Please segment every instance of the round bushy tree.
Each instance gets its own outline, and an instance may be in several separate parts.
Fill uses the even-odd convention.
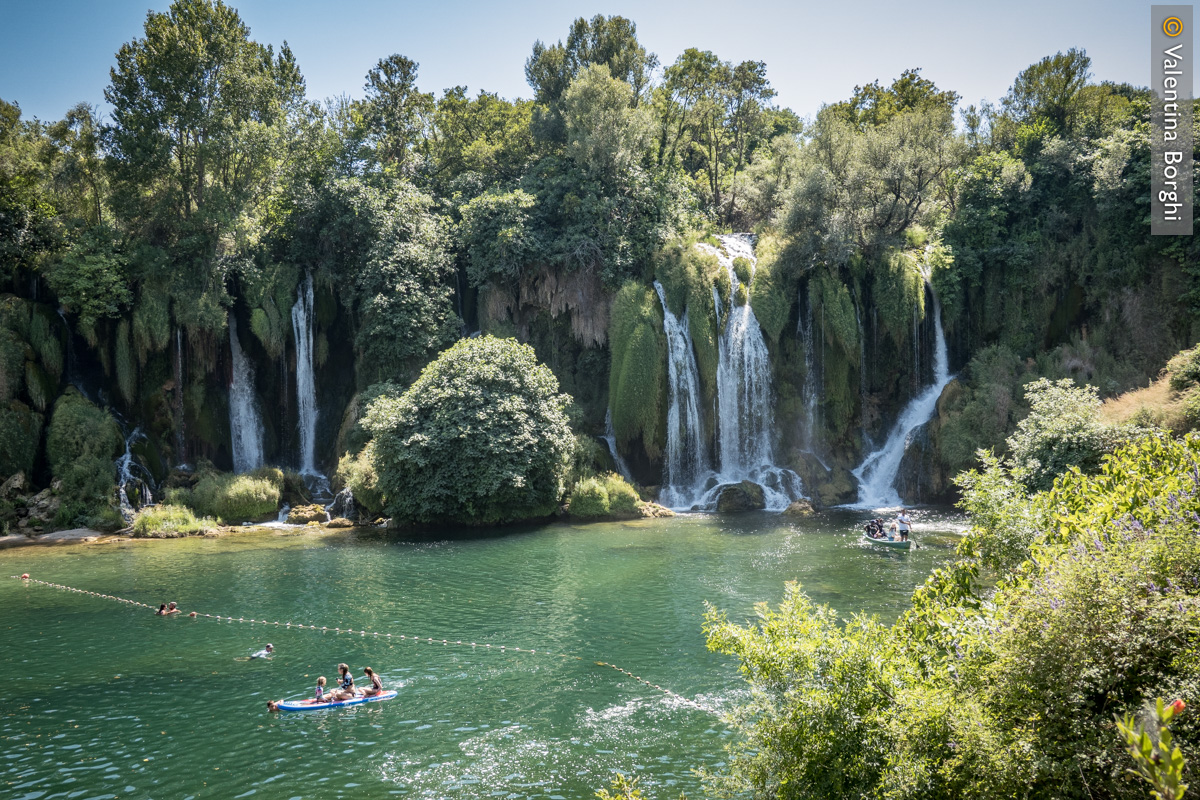
[[[535,518],[551,514],[562,495],[574,445],[565,410],[570,398],[560,393],[554,373],[538,362],[532,348],[512,340],[487,337],[461,340],[425,368],[419,378],[400,397],[382,396],[370,405],[364,425],[374,435],[373,458],[387,513],[397,519],[423,523],[454,522],[484,524]]]

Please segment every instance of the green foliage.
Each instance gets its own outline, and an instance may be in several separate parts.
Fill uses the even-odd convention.
[[[491,281],[511,281],[519,277],[526,266],[537,260],[542,250],[542,244],[530,224],[530,211],[535,204],[535,197],[519,189],[508,193],[493,191],[485,193],[473,199],[461,208],[462,220],[461,233],[468,260],[467,274],[473,286],[481,286]]]
[[[0,476],[6,477],[21,471],[29,475],[39,446],[43,421],[43,417],[19,401],[12,400],[0,403]]]
[[[374,436],[373,461],[389,515],[401,521],[485,524],[541,517],[552,513],[563,493],[563,484],[571,462],[573,439],[565,412],[569,398],[558,393],[558,383],[549,369],[538,363],[532,347],[487,336],[461,340],[434,360],[399,398],[383,396],[372,402],[364,424]]]
[[[748,258],[738,257],[733,260],[733,267],[734,273],[737,277],[739,282],[748,286],[753,279],[754,274],[752,265]]]
[[[1200,505],[1200,435],[1179,439],[1163,435],[1140,439],[1107,456],[1094,476],[1071,467],[1048,491],[1032,495],[989,455],[986,471],[968,486],[966,507],[973,525],[958,548],[962,561],[937,571],[913,596],[914,606],[890,630],[861,616],[840,622],[831,609],[815,606],[791,583],[777,611],[759,603],[754,622],[738,626],[710,607],[704,625],[711,649],[737,657],[752,690],[748,701],[729,712],[726,719],[741,735],[724,774],[706,776],[718,793],[790,798],[855,797],[927,798],[1135,798],[1143,795],[1127,778],[1125,744],[1114,735],[1114,713],[1139,754],[1153,759],[1153,738],[1144,740],[1129,716],[1152,698],[1193,696],[1200,687],[1200,666],[1193,653],[1200,634],[1200,544],[1194,533]],[[1164,785],[1172,784],[1167,772],[1180,765],[1169,739],[1157,762]],[[1197,739],[1196,723],[1182,717],[1174,732],[1185,749]],[[989,569],[987,584],[980,582],[980,567]]]
[[[25,389],[32,405],[38,412],[45,412],[50,405],[57,391],[57,382],[50,378],[35,361],[26,361],[25,366]]]
[[[1005,440],[1014,430],[1018,421],[1027,413],[1028,407],[1023,400],[1025,384],[1033,377],[1026,370],[1024,362],[1005,346],[999,345],[978,350],[963,372],[959,391],[948,403],[946,423],[941,428],[941,454],[952,475],[975,465],[977,450],[1005,450]]]
[[[1188,786],[1182,782],[1185,760],[1179,747],[1174,745],[1169,723],[1177,713],[1183,712],[1185,706],[1181,699],[1166,705],[1161,698],[1156,698],[1153,708],[1147,708],[1142,717],[1151,717],[1152,729],[1147,731],[1148,723],[1138,722],[1131,713],[1116,719],[1118,732],[1125,741],[1137,769],[1129,771],[1142,777],[1152,788],[1152,796],[1158,800],[1181,800]]]
[[[297,264],[316,259],[315,280],[320,284],[339,286],[338,296],[347,310],[359,320],[355,338],[359,386],[405,377],[458,334],[458,323],[451,304],[452,263],[448,253],[445,222],[432,213],[432,198],[405,182],[385,180],[370,182],[354,178],[329,181],[290,218],[290,251]]]
[[[857,365],[859,360],[859,331],[855,313],[855,306],[848,287],[827,271],[821,271],[809,277],[809,293],[814,299],[814,324],[819,324],[824,333],[824,341],[829,346],[839,349],[850,364]]]
[[[77,315],[81,330],[90,330],[101,319],[114,318],[122,314],[132,301],[133,297],[128,284],[128,261],[114,243],[115,233],[106,227],[86,230],[51,266],[46,275],[46,279],[64,307]]]
[[[637,491],[621,475],[614,473],[609,473],[603,477],[603,484],[608,500],[611,513],[622,515],[638,515],[641,501]]]
[[[772,236],[760,236],[756,243],[756,262],[750,296],[750,303],[767,342],[775,345],[788,323],[796,294],[794,285],[786,280],[781,259],[781,246],[779,240]]]
[[[652,121],[647,108],[637,106],[634,88],[620,78],[613,77],[606,64],[593,64],[582,69],[563,93],[561,103],[568,154],[591,174],[612,180],[627,172],[643,160],[650,141]]]
[[[1180,352],[1168,362],[1166,369],[1169,376],[1169,385],[1173,391],[1183,391],[1200,384],[1200,346]]]
[[[665,445],[665,407],[667,396],[666,346],[661,305],[655,293],[638,284],[628,283],[618,292],[613,302],[610,327],[610,358],[609,403],[614,431],[621,448],[627,450],[639,439],[647,456],[652,459],[657,458]]]
[[[611,505],[607,490],[603,480],[593,477],[584,479],[573,488],[567,507],[568,511],[572,516],[580,518],[599,517],[607,517],[611,511]]]
[[[131,341],[129,320],[123,319],[118,323],[115,344],[115,361],[117,382],[121,395],[127,404],[132,404],[136,395],[137,385],[137,363]]]
[[[647,800],[646,796],[638,786],[638,777],[630,778],[618,772],[611,782],[610,787],[601,789],[596,792],[597,800]]]
[[[134,537],[174,537],[201,534],[218,526],[215,520],[208,518],[197,518],[190,508],[180,505],[163,504],[145,507],[137,512],[132,528]]]
[[[715,254],[697,247],[690,237],[674,241],[660,252],[656,260],[656,277],[663,286],[668,305],[678,317],[685,312],[693,346],[706,407],[711,407],[715,399],[717,370],[719,357],[719,324],[712,296],[714,285],[723,286],[723,296],[728,299],[730,282],[727,271],[721,267]]]
[[[163,351],[168,346],[170,339],[170,318],[166,293],[160,289],[150,288],[143,286],[133,311],[132,320],[132,334],[134,348],[137,354],[138,363],[143,366],[151,354]]]
[[[108,412],[98,408],[70,386],[55,403],[47,435],[46,451],[53,475],[62,481],[62,502],[55,522],[62,527],[85,522],[112,505],[116,478],[114,460],[123,448],[123,440],[117,423]]]
[[[273,468],[264,468],[254,472],[238,475],[213,471],[204,472],[199,478],[190,493],[176,496],[176,502],[186,505],[199,515],[218,519],[226,524],[239,524],[246,521],[259,521],[272,517],[278,511],[284,479],[283,472]]]
[[[0,401],[12,399],[18,396],[22,392],[24,381],[25,347],[18,335],[12,331],[0,326]]]
[[[1014,470],[1020,480],[1032,490],[1048,489],[1056,477],[1072,466],[1090,473],[1098,468],[1101,458],[1131,436],[1134,431],[1107,425],[1099,420],[1100,401],[1097,390],[1091,386],[1079,387],[1067,379],[1054,382],[1041,378],[1027,386],[1026,398],[1030,406],[1030,414],[1018,424],[1016,433],[1007,440]]]
[[[349,452],[340,457],[335,475],[335,486],[349,488],[353,494],[356,506],[375,516],[384,510],[384,500],[379,488],[378,477],[374,465],[372,444],[368,443],[357,453]]]
[[[50,312],[45,306],[38,306],[31,315],[28,340],[48,376],[52,376],[56,382],[62,375],[64,364],[63,346]]]

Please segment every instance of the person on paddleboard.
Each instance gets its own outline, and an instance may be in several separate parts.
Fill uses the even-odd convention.
[[[273,645],[269,642],[264,648],[253,653],[249,656],[250,660],[263,658],[268,660],[272,657],[274,649]]]
[[[367,696],[374,696],[380,694],[384,691],[381,680],[377,674],[370,667],[366,667],[363,672],[370,680],[372,684],[370,688],[364,690],[363,694]]]
[[[339,663],[338,670],[340,676],[337,688],[332,691],[327,699],[331,702],[335,702],[353,699],[356,695],[354,680],[347,663]]]
[[[314,698],[314,703],[323,703],[327,701],[325,690],[327,680],[325,676],[320,676],[317,681]]]

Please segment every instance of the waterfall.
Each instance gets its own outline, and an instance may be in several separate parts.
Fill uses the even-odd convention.
[[[255,469],[263,465],[263,433],[255,396],[253,366],[243,353],[238,339],[236,320],[231,313],[229,317],[230,342],[232,361],[232,380],[229,393],[230,420],[234,471],[240,473]]]
[[[618,451],[614,430],[611,417],[611,409],[607,409],[605,420],[605,432],[602,438],[605,442],[619,474],[631,483],[635,483],[627,464]]]
[[[145,438],[140,427],[136,427],[125,439],[125,451],[115,462],[118,474],[117,483],[120,512],[126,523],[132,523],[135,510],[154,502],[150,487],[149,474],[145,467],[136,461],[132,452],[132,446],[137,440]],[[135,474],[135,470],[144,473],[144,478]],[[134,500],[129,499],[132,493]]]
[[[186,443],[183,368],[182,329],[177,326],[175,337],[175,356],[174,361],[175,395],[174,410],[176,426],[176,451],[177,466],[181,468],[187,468],[186,457]]]
[[[801,494],[801,481],[793,471],[774,467],[771,439],[773,428],[773,390],[769,356],[759,325],[749,302],[739,306],[736,297],[740,283],[733,265],[734,258],[744,258],[750,263],[752,275],[755,263],[752,236],[746,233],[718,236],[725,252],[704,244],[696,245],[715,254],[729,276],[731,287],[726,325],[718,341],[717,402],[717,425],[720,466],[715,484],[702,498],[701,505],[714,507],[721,485],[749,479],[763,486],[768,509],[781,510]],[[721,310],[719,296],[713,291],[719,319]]]
[[[318,413],[313,365],[313,280],[310,272],[300,288],[297,299],[291,311],[291,317],[296,347],[296,381],[300,442],[300,471],[302,475],[313,476],[318,474],[315,464],[316,432]]]
[[[664,331],[667,340],[669,397],[665,475],[660,500],[669,507],[689,508],[703,489],[703,483],[710,471],[706,452],[700,408],[700,387],[698,370],[686,315],[680,320],[669,310],[663,287],[656,280],[653,284],[661,302],[664,316]]]
[[[814,340],[814,320],[811,302],[802,294],[800,298],[801,310],[798,323],[798,332],[802,341],[805,366],[805,377],[802,389],[805,428],[803,436],[803,446],[806,452],[815,454],[817,447],[817,436],[820,423],[819,416],[819,404],[821,385],[818,372],[816,347]]]
[[[911,400],[901,413],[883,446],[865,458],[863,462],[853,473],[859,481],[859,494],[857,506],[868,508],[895,506],[902,502],[894,486],[903,456],[911,436],[916,429],[930,420],[936,411],[936,404],[943,390],[952,378],[949,372],[947,347],[941,319],[940,303],[926,280],[934,308],[934,327],[936,339],[933,383]]]

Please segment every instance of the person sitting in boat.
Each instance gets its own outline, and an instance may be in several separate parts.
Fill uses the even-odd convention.
[[[273,644],[269,643],[264,648],[253,653],[248,657],[252,660],[262,658],[269,660],[273,654]]]
[[[908,541],[909,535],[912,525],[911,519],[908,515],[905,509],[902,508],[897,517],[897,523],[900,541]]]
[[[898,535],[898,527],[896,521],[890,524],[888,531],[887,538],[890,542],[896,540]]]
[[[363,672],[370,680],[372,684],[370,688],[364,690],[363,694],[367,696],[374,696],[380,694],[384,691],[381,680],[377,674],[370,667],[366,667]]]
[[[865,527],[865,531],[867,536],[874,539],[882,538],[882,534],[883,524],[882,519],[875,519],[869,520]]]
[[[354,681],[347,663],[341,663],[337,666],[340,677],[338,685],[328,696],[328,702],[337,702],[352,699],[356,696]]]

